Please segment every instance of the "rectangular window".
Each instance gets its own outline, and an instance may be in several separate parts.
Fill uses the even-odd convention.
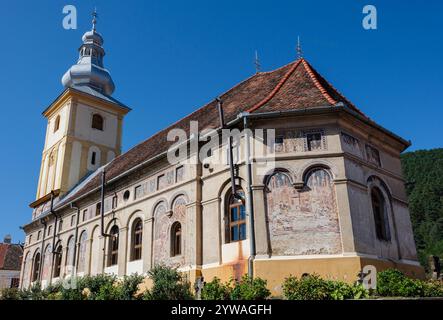
[[[96,211],[95,216],[99,216],[101,213],[101,202],[100,202],[96,204]]]
[[[369,145],[366,145],[365,150],[366,148],[366,155],[368,162],[369,162],[378,166],[381,166],[381,163],[379,151],[375,148]]]
[[[284,148],[284,136],[280,135],[275,137],[274,146],[274,151],[277,152],[283,152]]]
[[[71,218],[71,226],[72,228],[75,224],[76,219],[76,215],[72,215]]]
[[[322,135],[320,132],[316,132],[314,133],[307,133],[306,136],[307,150],[310,151],[321,150],[322,148]]]
[[[49,227],[48,225],[47,236],[50,236],[52,231],[52,225],[50,225]]]
[[[82,220],[83,222],[87,220],[87,216],[88,210],[86,209],[84,210],[83,211],[82,216]]]
[[[176,168],[176,182],[179,182],[184,180],[184,166],[180,166]]]
[[[63,220],[60,220],[59,223],[59,229],[58,227],[60,233],[61,230],[62,232],[63,224]]]
[[[160,190],[166,186],[166,177],[163,173],[163,175],[159,175],[157,179],[157,190]]]
[[[91,159],[91,165],[95,165],[96,163],[96,152],[92,152]]]
[[[41,236],[41,231],[38,231],[37,238],[37,240],[40,240]]]
[[[143,189],[142,185],[139,185],[135,187],[135,190],[134,195],[135,199],[138,199],[142,197],[143,195]]]
[[[11,281],[10,288],[18,288],[19,286],[19,280],[20,282],[19,278],[12,278]]]
[[[32,242],[32,235],[33,234],[29,235],[28,240],[28,244],[31,244]]]
[[[118,202],[118,198],[116,194],[114,197],[113,195],[112,202],[112,209],[113,209],[117,208]]]

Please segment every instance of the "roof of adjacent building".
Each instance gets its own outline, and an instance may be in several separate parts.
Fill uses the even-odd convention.
[[[377,125],[371,120],[350,101],[338,91],[313,68],[303,57],[275,70],[267,72],[259,72],[233,87],[219,97],[223,102],[225,124],[237,118],[238,114],[242,112],[257,113],[314,109],[319,107],[328,108],[344,108],[377,126],[407,144],[407,142],[381,127]],[[158,132],[149,138],[113,160],[106,165],[106,180],[108,181],[144,162],[168,150],[175,142],[167,140],[167,134],[172,128],[182,129],[189,133],[190,121],[198,121],[199,130],[210,129],[216,129],[220,127],[219,116],[217,108],[217,101],[213,100],[170,126]],[[56,209],[99,187],[101,182],[100,175],[95,172],[72,190],[55,207]]]
[[[21,270],[21,264],[23,252],[23,247],[19,244],[0,243],[0,270]]]

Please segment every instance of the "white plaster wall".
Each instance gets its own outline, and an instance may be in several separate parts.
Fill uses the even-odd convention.
[[[45,147],[45,151],[56,144],[66,134],[68,125],[69,103],[67,103],[56,113],[50,118],[47,127],[47,139]],[[57,115],[60,115],[60,125],[59,129],[55,132],[54,131],[55,122]]]
[[[97,108],[93,108],[83,104],[77,104],[75,135],[78,138],[90,141],[113,148],[115,148],[117,143],[118,125],[118,119],[116,115],[110,113]],[[100,114],[104,119],[104,126],[103,131],[91,128],[92,120],[92,116],[96,113]]]
[[[64,142],[62,145],[60,145],[58,150],[56,167],[55,172],[54,189],[56,189],[60,188],[61,177],[63,168],[63,160],[65,148]]]
[[[135,274],[135,273],[139,274],[139,275],[143,273],[143,261],[141,258],[140,260],[132,261],[127,263],[126,271],[127,275]]]
[[[237,261],[241,258],[246,259],[249,257],[250,252],[250,248],[249,239],[246,239],[246,240],[223,244],[222,247],[222,262],[225,263],[233,262]]]
[[[117,275],[118,275],[118,265],[114,265],[116,266],[106,267],[104,271],[106,274]]]
[[[79,179],[82,151],[82,146],[80,142],[76,141],[74,141],[72,145],[71,160],[70,160],[69,183],[69,188],[71,188]]]
[[[115,157],[115,153],[112,151],[108,151],[107,156],[107,163],[108,163],[114,159]]]
[[[92,241],[91,250],[90,254],[91,254],[90,264],[91,270],[91,274],[93,275],[101,273],[100,266],[101,262],[99,260],[100,243],[99,238],[99,231],[96,227],[92,235]]]
[[[42,172],[43,170],[42,177],[40,183],[40,192],[39,196],[41,197],[45,195],[46,191],[46,181],[48,173],[48,167],[49,155],[46,155],[44,159],[43,168]]]

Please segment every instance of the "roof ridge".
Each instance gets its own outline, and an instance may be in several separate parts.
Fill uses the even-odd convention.
[[[310,66],[305,59],[302,58],[301,60],[304,67],[306,71],[310,77],[314,84],[319,90],[328,102],[334,105],[338,102],[337,101],[331,97],[327,91],[321,84],[317,78],[314,72]]]
[[[290,69],[283,77],[275,87],[270,93],[270,94],[263,99],[246,111],[248,112],[252,112],[256,110],[271,100],[276,94],[300,64],[301,63],[303,59],[298,59],[295,63]],[[285,66],[285,67],[289,65],[291,64],[289,64]],[[278,69],[280,70],[284,67]]]

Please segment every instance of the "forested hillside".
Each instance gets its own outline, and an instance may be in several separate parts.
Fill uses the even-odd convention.
[[[437,255],[443,258],[443,149],[424,150],[406,153],[402,155],[402,164],[409,201],[409,206],[419,258],[422,265],[427,266],[427,257],[430,255]]]

